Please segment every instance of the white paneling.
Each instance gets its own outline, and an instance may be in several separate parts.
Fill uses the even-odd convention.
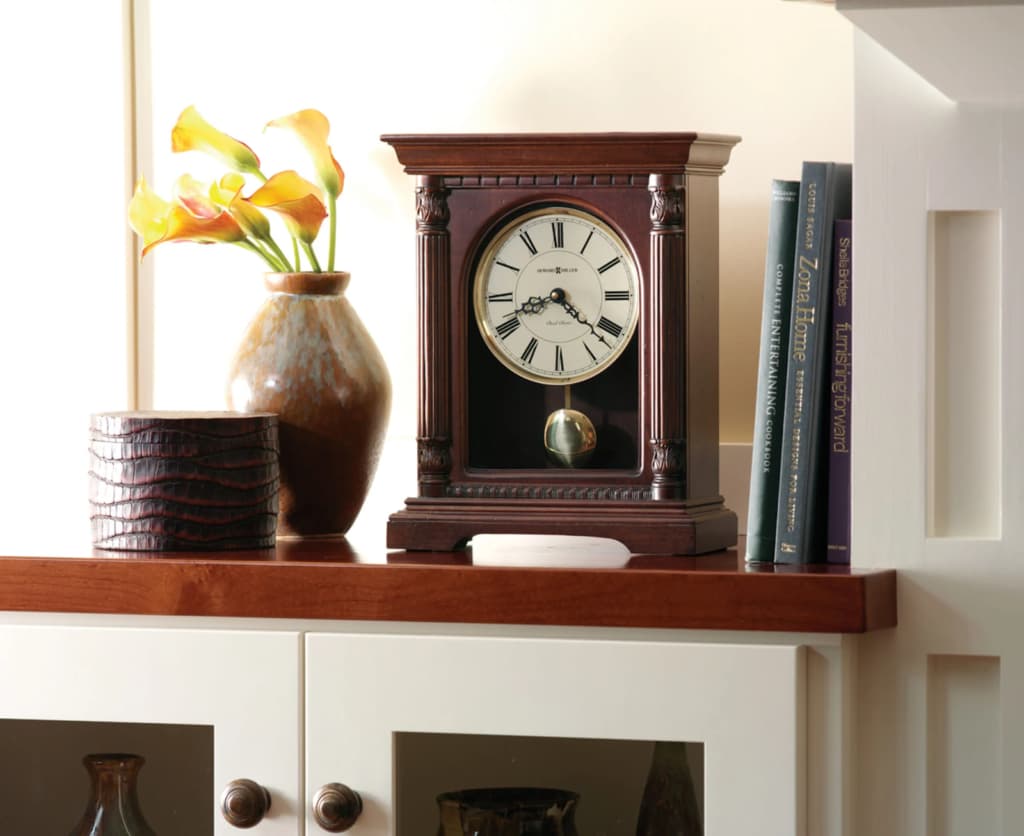
[[[885,836],[943,836],[947,833],[1017,833],[1024,818],[1024,804],[1015,793],[990,791],[1019,773],[1024,731],[1011,710],[1023,693],[1019,636],[1024,623],[1018,603],[1024,591],[1022,449],[1011,433],[1024,422],[1024,395],[1021,388],[1024,335],[1018,325],[1024,306],[1020,264],[1012,247],[1024,231],[1024,135],[1019,107],[998,100],[985,107],[957,104],[910,67],[916,46],[891,54],[873,38],[871,28],[855,40],[855,129],[854,212],[857,224],[855,318],[856,408],[853,429],[853,538],[857,565],[899,569],[899,629],[865,637],[858,654],[858,758],[854,832]],[[929,413],[940,407],[929,379],[931,351],[948,383],[946,445],[950,498],[967,517],[950,516],[928,536],[929,432]],[[964,25],[954,35],[976,58],[928,46],[927,55],[966,80],[988,60],[998,70],[1000,41],[972,41],[973,27]],[[949,9],[920,6],[902,44],[950,23]],[[997,658],[997,673],[987,666],[977,678],[969,665],[938,668],[928,658]],[[929,287],[945,282],[946,325],[930,326]],[[889,26],[902,25],[900,14],[879,11]],[[929,213],[943,229],[929,237]],[[1001,712],[998,729],[990,725],[998,704]],[[1021,27],[1011,21],[1004,28],[1019,34]],[[936,354],[933,340],[949,340]]]
[[[126,111],[126,43],[122,2],[70,3],[8,3],[0,7],[0,75],[1,151],[4,163],[3,199],[0,203],[4,286],[0,303],[0,437],[3,441],[0,516],[8,554],[30,549],[41,530],[45,530],[52,548],[88,546],[88,419],[90,412],[127,407],[131,355],[126,330],[129,308],[129,239],[125,209],[130,192]]]
[[[1002,760],[1002,710],[1000,688],[1000,659],[995,657],[935,655],[928,658],[928,687],[927,704],[928,726],[927,762],[928,780],[928,836],[955,836],[966,833],[978,836],[995,836],[1001,832]]]

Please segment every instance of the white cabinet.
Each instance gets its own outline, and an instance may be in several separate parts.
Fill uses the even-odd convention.
[[[804,692],[803,648],[790,645],[699,644],[671,642],[487,636],[422,636],[312,633],[306,639],[307,799],[326,783],[340,782],[361,793],[365,811],[351,831],[356,836],[409,836],[433,832],[437,825],[435,793],[475,786],[520,785],[525,781],[586,782],[592,793],[577,785],[560,787],[581,791],[578,824],[587,836],[633,832],[636,806],[628,819],[616,813],[608,798],[628,783],[626,802],[639,803],[649,750],[626,753],[640,764],[622,776],[576,762],[559,765],[556,758],[515,768],[535,750],[523,738],[552,740],[550,752],[586,741],[685,741],[703,744],[705,825],[707,834],[802,833]],[[406,738],[422,736],[434,739],[433,755],[422,746],[406,745]],[[428,764],[402,763],[404,752]],[[419,785],[409,788],[411,770]],[[310,824],[308,836],[323,832]]]
[[[271,812],[252,832],[269,836],[322,835],[310,811],[317,790],[328,783],[345,783],[362,796],[364,811],[350,832],[357,836],[418,836],[437,827],[436,793],[482,785],[540,785],[575,790],[581,794],[578,822],[584,836],[632,832],[654,740],[687,741],[709,834],[841,832],[836,808],[805,822],[806,724],[817,738],[828,740],[814,694],[839,689],[838,670],[823,671],[819,653],[796,640],[740,634],[751,643],[733,643],[719,635],[663,631],[484,630],[452,625],[402,627],[294,622],[223,620],[192,627],[182,618],[47,617],[6,615],[0,629],[0,797],[0,833],[68,831],[83,808],[88,786],[79,760],[87,751],[139,746],[148,760],[139,780],[144,812],[165,816],[161,836],[238,833],[216,811],[217,798],[229,780],[248,777],[270,790]]]
[[[268,788],[272,798],[271,812],[257,831],[264,836],[297,836],[301,814],[301,636],[295,632],[26,625],[0,626],[0,752],[5,762],[0,767],[0,832],[9,834],[69,832],[86,803],[88,784],[79,761],[85,751],[73,750],[69,740],[84,740],[108,750],[146,733],[125,724],[150,724],[167,727],[187,747],[195,727],[212,730],[212,786],[215,797],[230,780],[247,777]],[[168,771],[152,756],[140,774],[140,793],[146,813],[148,798],[156,799],[177,824],[204,815],[203,832],[209,832],[208,816],[216,817],[212,832],[220,836],[238,832],[212,811],[174,811],[190,799],[176,799],[175,771],[204,769],[203,757],[164,740],[160,746],[178,762]],[[31,721],[49,721],[60,725],[54,733],[28,733],[48,726]],[[55,752],[36,763],[38,744]],[[68,779],[79,792],[62,784],[69,767],[74,777]],[[162,836],[175,836],[175,832],[158,829]]]

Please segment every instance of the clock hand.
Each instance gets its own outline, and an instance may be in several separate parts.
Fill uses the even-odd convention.
[[[503,319],[512,316],[519,316],[523,314],[534,314],[539,313],[546,307],[547,303],[554,300],[554,291],[546,297],[531,296],[516,309],[504,315]]]
[[[560,302],[568,314],[575,320],[588,327],[594,337],[602,343],[610,348],[610,344],[605,340],[603,336],[596,331],[592,324],[588,321],[587,317],[583,314],[569,302],[563,298]]]

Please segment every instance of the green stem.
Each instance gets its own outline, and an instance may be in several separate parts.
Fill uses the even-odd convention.
[[[328,198],[329,210],[329,234],[328,271],[334,272],[335,258],[336,230],[336,219],[337,199],[336,195],[329,194]]]
[[[274,243],[255,239],[254,243],[264,256],[267,261],[276,265],[278,272],[292,272],[289,264],[286,259],[280,257],[279,253],[275,252],[273,248],[267,246]]]
[[[314,250],[310,244],[303,242],[303,246],[312,267],[315,272],[322,272],[322,269],[316,257]]]
[[[284,253],[276,242],[272,238],[268,238],[265,243],[270,247],[276,258],[280,261],[284,268],[283,272],[293,272],[293,269]],[[296,263],[295,271],[298,269],[297,262]]]
[[[281,267],[271,255],[257,246],[251,240],[240,240],[242,241],[233,242],[250,251],[255,253],[265,260],[274,272],[281,272]]]
[[[297,271],[301,271],[300,253],[299,246],[299,242],[297,238],[293,236],[292,238],[295,270]]]

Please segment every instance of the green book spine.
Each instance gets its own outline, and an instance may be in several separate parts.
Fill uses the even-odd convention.
[[[804,162],[802,171],[797,223],[785,407],[782,437],[782,456],[776,536],[775,563],[799,563],[822,562],[826,559],[828,428],[828,388],[830,365],[833,239],[836,218],[851,218],[852,168],[847,164],[828,162]]]
[[[746,562],[770,562],[774,561],[781,451],[781,431],[783,418],[798,200],[800,181],[773,180],[771,186],[768,235],[767,239],[758,371],[747,526]]]

